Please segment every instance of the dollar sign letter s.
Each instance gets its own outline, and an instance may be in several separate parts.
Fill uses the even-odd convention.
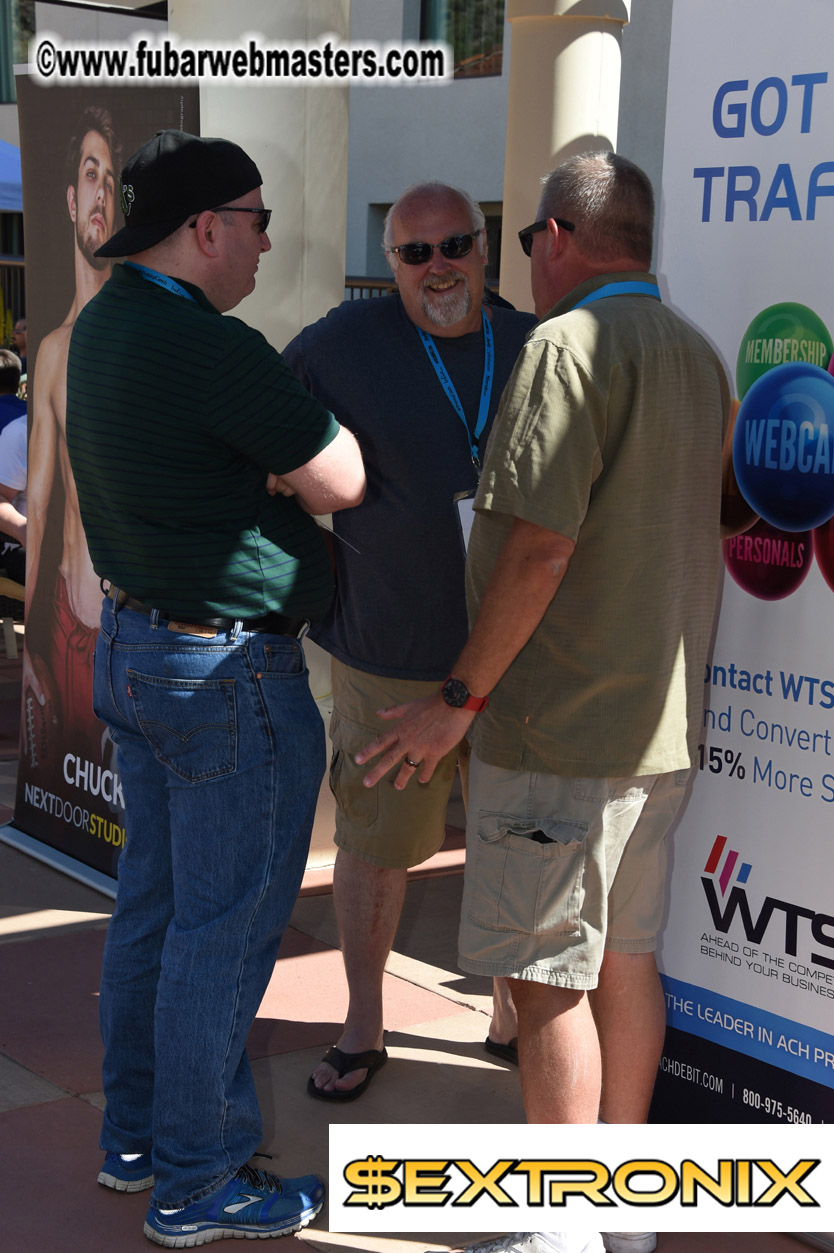
[[[381,1208],[396,1203],[402,1195],[402,1184],[394,1173],[401,1163],[370,1156],[363,1160],[356,1160],[347,1164],[344,1171],[345,1180],[353,1188],[358,1189],[348,1196],[345,1204],[364,1205],[370,1208]]]

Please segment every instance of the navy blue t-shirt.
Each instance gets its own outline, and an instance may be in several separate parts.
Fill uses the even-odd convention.
[[[352,667],[382,676],[421,680],[444,680],[468,635],[464,588],[464,554],[455,496],[473,491],[478,483],[466,430],[439,381],[415,327],[396,295],[345,303],[302,331],[282,354],[303,385],[357,437],[365,463],[368,487],[362,505],[333,515],[338,583],[334,603],[324,620],[310,634],[319,645]],[[434,339],[443,362],[452,378],[471,431],[477,420],[484,366],[484,339],[482,330],[459,337]],[[495,369],[488,424],[480,441],[481,459],[502,392],[524,340],[536,321],[535,316],[494,306],[491,310],[495,350]]]
[[[23,414],[27,413],[27,402],[18,398],[16,395],[6,394],[0,396],[0,431],[13,420]]]

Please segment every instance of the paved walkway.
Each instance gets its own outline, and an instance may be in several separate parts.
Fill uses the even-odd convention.
[[[523,1122],[517,1070],[491,1060],[481,1047],[488,1025],[490,982],[457,972],[454,965],[456,923],[461,892],[459,832],[451,831],[446,849],[429,868],[433,873],[409,882],[403,921],[385,979],[387,1043],[392,1058],[360,1101],[338,1109],[306,1096],[306,1078],[326,1047],[336,1039],[347,1002],[325,865],[307,880],[307,893],[299,899],[249,1042],[265,1123],[264,1151],[273,1154],[278,1173],[327,1172],[330,1122]],[[102,947],[112,901],[0,842],[0,1150],[4,1203],[0,1226],[1,1253],[130,1253],[151,1248],[141,1232],[148,1194],[115,1194],[98,1187],[101,1049],[97,1020],[97,994]],[[299,1240],[327,1253],[361,1248],[380,1253],[413,1253],[428,1247],[441,1249],[467,1241],[466,1236],[429,1232],[419,1236],[347,1236],[330,1232],[325,1210]],[[803,1248],[789,1236],[662,1234],[659,1247],[662,1253],[799,1253]],[[0,761],[0,822],[11,818],[16,761]],[[15,678],[0,662],[0,690]]]
[[[0,844],[0,995],[4,1009],[0,1040],[0,1155],[6,1203],[0,1225],[0,1245],[5,1253],[106,1253],[149,1249],[141,1231],[148,1195],[118,1195],[97,1187],[101,1051],[97,1021],[97,991],[102,945],[112,901]],[[490,1060],[481,1047],[488,1023],[488,983],[448,969],[461,884],[459,874],[413,881],[409,886],[400,936],[386,975],[386,1018],[391,1059],[360,1102],[336,1110],[305,1095],[306,1078],[325,1047],[336,1038],[346,1000],[329,895],[306,896],[298,903],[249,1042],[265,1123],[264,1151],[274,1154],[276,1171],[327,1173],[328,1130],[330,1122],[481,1122],[523,1122],[517,1071]],[[420,1236],[347,1236],[331,1233],[325,1211],[302,1240],[327,1253],[364,1248],[379,1253],[414,1253],[427,1247],[446,1248],[467,1238],[432,1231]],[[663,1234],[660,1253],[799,1253],[802,1247],[787,1236]]]

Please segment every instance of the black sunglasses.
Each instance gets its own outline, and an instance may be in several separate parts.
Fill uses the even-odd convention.
[[[533,242],[532,237],[534,233],[544,230],[547,226],[548,219],[544,219],[536,222],[524,228],[517,233],[524,253],[527,257],[531,256]],[[574,224],[559,218],[553,218],[559,228],[568,231],[572,231],[576,228]]]
[[[273,210],[264,208],[255,208],[228,206],[219,206],[211,210],[213,212],[235,212],[256,213],[261,215],[261,220],[258,225],[259,233],[264,234],[268,230]],[[195,221],[189,224],[192,228],[196,228],[196,218]]]
[[[474,232],[447,237],[437,244],[430,244],[426,242],[414,242],[385,248],[385,252],[397,254],[403,263],[409,265],[419,265],[427,263],[433,255],[435,248],[439,249],[443,257],[450,260],[460,259],[471,253],[475,239],[485,228],[481,228]]]

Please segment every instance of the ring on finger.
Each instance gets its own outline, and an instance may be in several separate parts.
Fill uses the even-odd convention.
[[[415,762],[406,755],[404,760],[407,765],[415,769],[419,767],[423,763],[419,762]]]

